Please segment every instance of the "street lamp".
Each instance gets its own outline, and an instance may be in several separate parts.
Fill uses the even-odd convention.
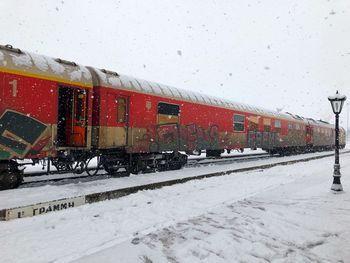
[[[330,102],[334,113],[336,118],[335,127],[335,162],[334,166],[333,183],[331,189],[331,190],[336,191],[341,191],[343,190],[340,179],[341,175],[340,171],[339,156],[339,113],[340,115],[345,99],[346,101],[346,96],[344,95],[339,95],[338,90],[334,96],[329,96],[328,99]]]

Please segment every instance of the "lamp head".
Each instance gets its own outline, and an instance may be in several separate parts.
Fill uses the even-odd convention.
[[[345,99],[346,101],[346,96],[344,95],[339,95],[338,90],[334,96],[329,96],[328,99],[330,101],[334,114],[340,114],[342,110]]]

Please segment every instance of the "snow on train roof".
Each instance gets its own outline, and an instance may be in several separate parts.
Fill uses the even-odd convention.
[[[11,71],[15,72],[19,70],[25,74],[32,75],[36,75],[48,79],[56,80],[68,83],[88,86],[92,86],[92,77],[89,69],[84,66],[68,61],[57,58],[56,59],[40,55],[22,51],[9,45],[4,46],[0,45],[0,71]]]
[[[114,88],[121,88],[152,94],[164,96],[171,98],[212,105],[221,107],[230,108],[240,111],[244,111],[266,115],[277,118],[298,120],[289,115],[257,107],[220,98],[178,88],[169,86],[124,75],[119,74],[115,72],[92,68],[96,73],[98,85],[107,86]],[[301,122],[306,122],[306,119],[300,119]]]
[[[199,93],[144,80],[131,77],[124,75],[120,75],[115,72],[82,66],[70,61],[29,53],[13,47],[9,45],[4,46],[0,45],[0,71],[11,71],[15,72],[19,70],[25,74],[32,75],[36,75],[42,78],[78,85],[83,85],[91,88],[96,81],[101,85],[117,88],[121,88],[178,99],[182,100],[234,109],[240,111],[250,112],[256,114],[260,114],[278,118],[288,119],[296,121],[307,122],[305,118],[298,118],[291,114],[286,114],[265,109],[260,108],[253,106]],[[97,79],[90,73],[96,73]]]

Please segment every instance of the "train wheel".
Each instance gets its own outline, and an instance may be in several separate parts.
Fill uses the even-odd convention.
[[[89,159],[86,164],[86,171],[89,176],[93,176],[97,175],[98,171],[101,169],[101,165],[100,156],[96,156],[96,168],[95,166],[91,166],[91,160],[95,159],[94,158],[94,157]]]
[[[0,190],[11,189],[18,187],[22,182],[23,178],[23,171],[19,170],[18,167],[17,163],[14,161],[2,161],[0,164]]]
[[[131,173],[136,175],[140,173],[142,171],[142,167],[144,167],[144,165],[142,161],[139,157],[133,157],[132,162],[130,169],[130,171]]]
[[[82,174],[86,169],[86,164],[84,160],[79,160],[81,161],[76,161],[73,165],[73,173],[78,174]]]
[[[136,175],[140,173],[141,171],[140,167],[137,165],[133,165],[130,170],[131,173]]]

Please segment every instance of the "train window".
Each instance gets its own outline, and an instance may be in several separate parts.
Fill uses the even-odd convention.
[[[281,128],[281,121],[279,120],[275,120],[275,128]]]
[[[288,130],[292,130],[293,128],[293,124],[292,123],[288,123]]]
[[[244,127],[245,117],[243,115],[239,115],[235,114],[233,119],[234,123],[234,131],[244,131]]]
[[[84,121],[85,117],[84,115],[85,111],[85,95],[80,91],[78,91],[77,99],[76,104],[76,120],[79,121]]]
[[[266,132],[270,132],[271,130],[271,119],[265,118],[263,120],[264,127],[264,131]]]
[[[126,122],[126,99],[121,97],[120,96],[117,100],[117,122],[122,123]]]
[[[170,104],[164,103],[159,103],[158,106],[158,114],[170,115],[175,116],[179,116],[179,111],[180,113],[179,106],[179,105]]]
[[[258,131],[259,129],[259,122],[260,116],[251,116],[247,119],[249,120],[248,127],[249,131]]]
[[[170,104],[166,103],[160,103],[158,104],[157,115],[157,124],[161,125],[168,124],[174,124],[179,123],[179,119],[180,111],[179,105]]]
[[[300,124],[296,124],[296,126],[295,124],[296,130],[300,130],[301,128],[300,129]]]

